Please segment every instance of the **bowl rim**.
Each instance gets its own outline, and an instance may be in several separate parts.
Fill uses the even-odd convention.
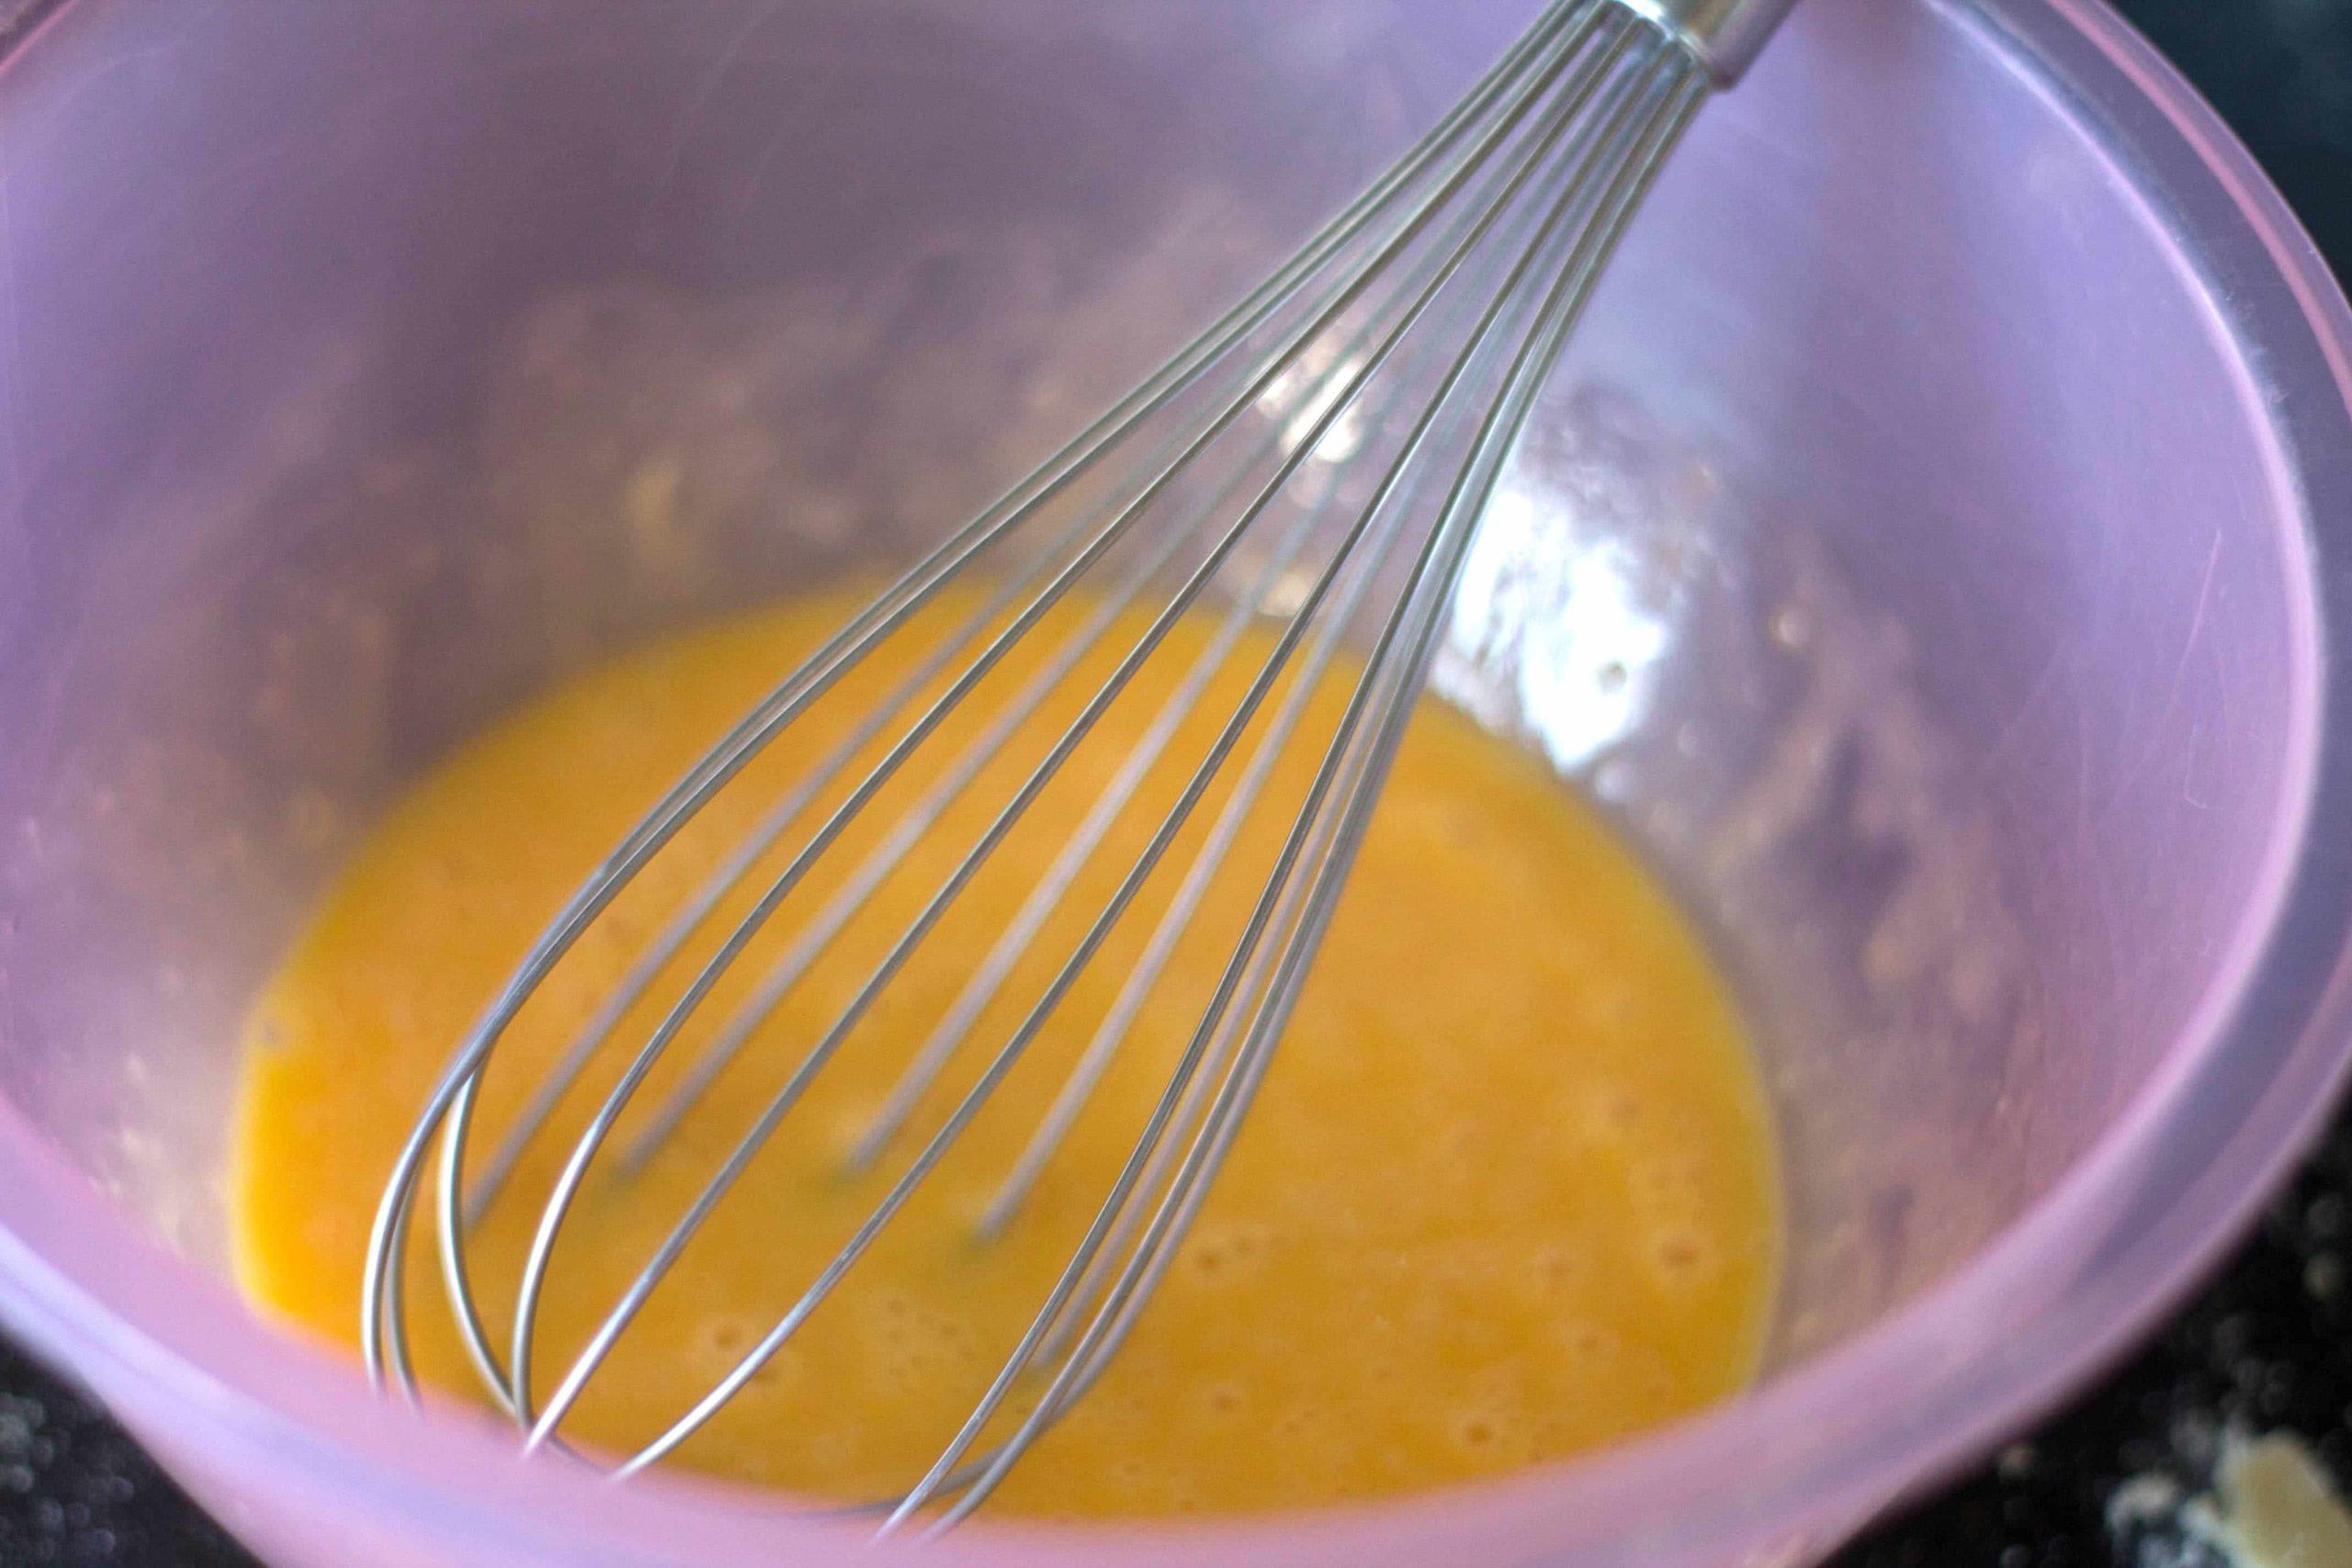
[[[2099,0],[1928,0],[2082,127],[2231,312],[2222,324],[2263,367],[2283,493],[2301,493],[2306,552],[2297,661],[2310,682],[2280,832],[2231,953],[2177,1049],[2093,1148],[1982,1255],[1864,1333],[1730,1404],[1596,1455],[1429,1495],[1335,1510],[1168,1528],[974,1526],[953,1538],[957,1561],[1036,1563],[1274,1559],[1288,1562],[1417,1562],[1522,1551],[1534,1540],[1584,1562],[1714,1561],[1769,1546],[1797,1560],[1828,1550],[1895,1497],[1947,1475],[2069,1394],[2130,1348],[2206,1273],[2247,1225],[2332,1109],[2352,1059],[2352,835],[2312,834],[2310,824],[2352,816],[2352,683],[2324,679],[2323,627],[2352,621],[2352,313],[2313,245],[2245,151],[2174,69]],[[496,1560],[671,1560],[756,1551],[780,1561],[826,1562],[851,1534],[839,1525],[786,1525],[735,1489],[677,1476],[622,1490],[581,1472],[515,1463],[510,1433],[468,1410],[435,1421],[430,1443],[372,1398],[345,1358],[285,1337],[251,1316],[226,1285],[119,1224],[105,1198],[0,1103],[0,1313],[38,1352],[119,1400],[148,1441],[209,1472],[254,1466],[300,1480],[354,1529]],[[2187,1128],[2237,1053],[2267,1049],[2279,1059],[2258,1097],[2211,1142],[2212,1157],[2155,1207],[2133,1182],[2154,1147]],[[19,39],[40,38],[77,9],[64,5]],[[2100,1268],[2090,1288],[2072,1288],[2094,1253]]]

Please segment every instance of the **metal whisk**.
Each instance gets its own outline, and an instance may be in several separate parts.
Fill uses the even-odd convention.
[[[1317,756],[1179,1060],[1035,1317],[929,1472],[880,1505],[886,1531],[921,1515],[935,1531],[966,1517],[1100,1375],[1160,1279],[1233,1144],[1329,923],[1434,653],[1458,570],[1544,383],[1621,231],[1707,93],[1741,73],[1791,0],[1555,0],[1464,100],[1271,276],[985,511],[917,561],[762,699],[638,824],[563,907],[456,1052],[401,1148],[377,1213],[363,1284],[362,1344],[371,1374],[416,1394],[403,1278],[413,1216],[428,1201],[452,1315],[486,1386],[536,1448],[564,1445],[559,1429],[706,1218],[1184,616],[1215,612],[1216,627],[1186,668],[849,1149],[853,1168],[882,1163],[962,1052],[982,1064],[849,1240],[721,1379],[612,1473],[628,1475],[667,1456],[741,1392],[834,1290],[981,1111],[1125,917],[1158,903],[1158,923],[975,1228],[984,1241],[1012,1226],[1193,922],[1286,751]],[[542,1401],[533,1382],[535,1335],[559,1235],[594,1165],[623,1182],[652,1157],[921,838],[934,831],[1056,694],[1077,714],[1010,787],[829,1029],[793,1046],[796,1063]],[[876,649],[890,638],[926,638],[904,673],[762,811],[749,835],[671,912],[486,1154],[470,1145],[482,1076],[519,1012],[626,889],[718,796]],[[621,1067],[577,1136],[541,1209],[502,1354],[469,1274],[467,1237],[597,1060]],[[1157,767],[1184,781],[1009,1035],[978,1039],[977,1026]],[[1260,659],[1211,740],[1185,754],[1175,739],[1222,666],[1248,646]],[[794,897],[866,813],[900,813],[812,912]],[[723,977],[754,953],[767,967],[714,1030],[701,1017]],[[616,1132],[664,1055],[684,1042],[681,1068]],[[661,1020],[641,1040],[618,1037],[649,998]],[[1336,718],[1318,718],[1313,693],[1346,682]],[[1182,829],[1223,789],[1204,834]]]

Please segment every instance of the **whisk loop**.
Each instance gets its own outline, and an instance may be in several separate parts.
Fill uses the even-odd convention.
[[[707,1391],[609,1472],[630,1475],[672,1453],[744,1389],[841,1284],[987,1106],[1129,915],[1174,876],[1131,968],[972,1225],[977,1244],[1013,1228],[1167,975],[1253,812],[1287,808],[1287,825],[1174,1066],[1032,1320],[926,1474],[871,1508],[887,1532],[928,1513],[933,1532],[966,1518],[1103,1371],[1166,1270],[1236,1138],[1329,923],[1431,660],[1468,542],[1610,251],[1713,83],[1736,73],[1786,0],[1558,0],[1421,140],[1256,288],[1002,496],[906,570],[753,706],[629,832],[558,913],[455,1053],[399,1153],[375,1221],[363,1283],[362,1345],[371,1375],[417,1396],[403,1276],[428,1160],[439,1146],[430,1211],[445,1291],[466,1353],[529,1448],[565,1448],[560,1428],[708,1216],[906,972],[927,940],[1196,606],[1220,605],[1217,619],[1025,894],[846,1146],[846,1170],[881,1170],[902,1140],[915,1145],[862,1224]],[[539,1401],[534,1375],[541,1314],[564,1228],[594,1170],[627,1191],[731,1072],[919,847],[976,812],[981,821],[872,967],[752,1103],[761,1107]],[[888,640],[931,637],[932,609],[969,581],[971,603],[753,818],[745,835],[684,892],[559,1051],[468,1182],[482,1079],[510,1026],[620,896],[769,749]],[[571,1142],[538,1212],[500,1353],[468,1259],[468,1235],[514,1187],[519,1166],[607,1056],[619,1065]],[[1253,629],[1258,661],[1203,745],[1184,741]],[[1120,825],[1148,833],[1099,899],[1085,885]],[[796,896],[821,886],[887,800],[890,818],[805,916]],[[992,793],[1041,716],[1056,738],[1001,794]],[[1286,758],[1312,769],[1295,806],[1270,805]],[[975,1049],[980,1065],[933,1119],[951,1066]],[[1321,721],[1315,698],[1359,660],[1336,716]],[[1067,952],[1041,951],[1059,911],[1084,922]],[[660,1094],[637,1100],[682,1042],[691,1048]],[[1016,980],[1033,956],[1051,958],[1050,977],[1026,995]],[[1172,766],[1183,782],[1163,804],[1144,787]],[[995,1038],[982,1025],[1007,1004],[1020,1021]],[[630,1020],[656,1006],[659,1021],[631,1040]],[[1222,788],[1204,831],[1186,830]]]

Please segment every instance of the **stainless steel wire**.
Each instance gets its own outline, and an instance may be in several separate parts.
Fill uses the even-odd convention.
[[[1220,876],[1259,878],[1181,1054],[1037,1310],[927,1472],[871,1506],[887,1533],[921,1518],[935,1533],[967,1517],[1103,1372],[1170,1265],[1241,1127],[1327,928],[1433,654],[1468,542],[1609,254],[1722,67],[1670,15],[1613,0],[1556,0],[1453,110],[1275,272],[997,501],[911,566],[754,705],[591,872],[458,1046],[400,1151],[374,1221],[363,1282],[361,1342],[371,1375],[417,1397],[406,1281],[421,1208],[458,1333],[491,1398],[518,1423],[526,1449],[563,1449],[562,1427],[714,1212],[1185,616],[1217,604],[1217,618],[1028,890],[848,1144],[846,1168],[878,1170],[910,1139],[914,1145],[864,1221],[705,1393],[608,1471],[625,1477],[661,1461],[720,1413],[834,1292],[966,1133],[1134,910],[1158,908],[1148,936],[972,1227],[982,1243],[1014,1227],[1146,1009],[1164,1005],[1168,967]],[[987,817],[825,1026],[790,1046],[790,1068],[739,1103],[761,1107],[542,1396],[535,1360],[561,1235],[593,1169],[626,1190],[778,1024],[780,1010],[924,841],[960,811]],[[980,592],[770,803],[662,919],[468,1176],[481,1083],[516,1018],[617,899],[764,752],[888,640],[933,636],[924,613],[965,580]],[[585,1110],[538,1208],[500,1347],[476,1281],[468,1242],[574,1100]],[[871,810],[890,819],[810,912],[796,897]],[[1196,751],[1178,741],[1245,645],[1261,651]],[[1080,888],[1120,824],[1148,835],[1091,909]],[[1259,811],[1284,812],[1270,865],[1236,866],[1244,825]],[[1031,656],[1058,605],[1070,625],[1007,690],[1000,668]],[[700,1015],[740,964],[756,976],[707,1029]],[[1269,785],[1291,757],[1314,759],[1295,805]],[[1227,793],[1168,877],[1154,878],[1219,786]],[[1172,767],[1183,783],[1151,818],[1142,785]],[[1084,922],[1067,952],[1039,947],[1058,912]],[[1327,727],[1308,716],[1336,675],[1347,696]],[[1059,728],[1042,757],[1016,753],[1045,714]],[[682,1042],[681,1066],[642,1108],[631,1109]],[[985,1040],[982,1021],[1017,1003],[1020,1022]],[[1050,978],[1023,995],[1015,975],[1050,957]],[[660,1015],[640,1038],[623,1038],[643,1009]]]

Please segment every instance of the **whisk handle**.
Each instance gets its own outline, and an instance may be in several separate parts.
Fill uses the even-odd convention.
[[[1619,0],[1623,4],[1679,37],[1722,85],[1729,85],[1744,73],[1795,0]]]

